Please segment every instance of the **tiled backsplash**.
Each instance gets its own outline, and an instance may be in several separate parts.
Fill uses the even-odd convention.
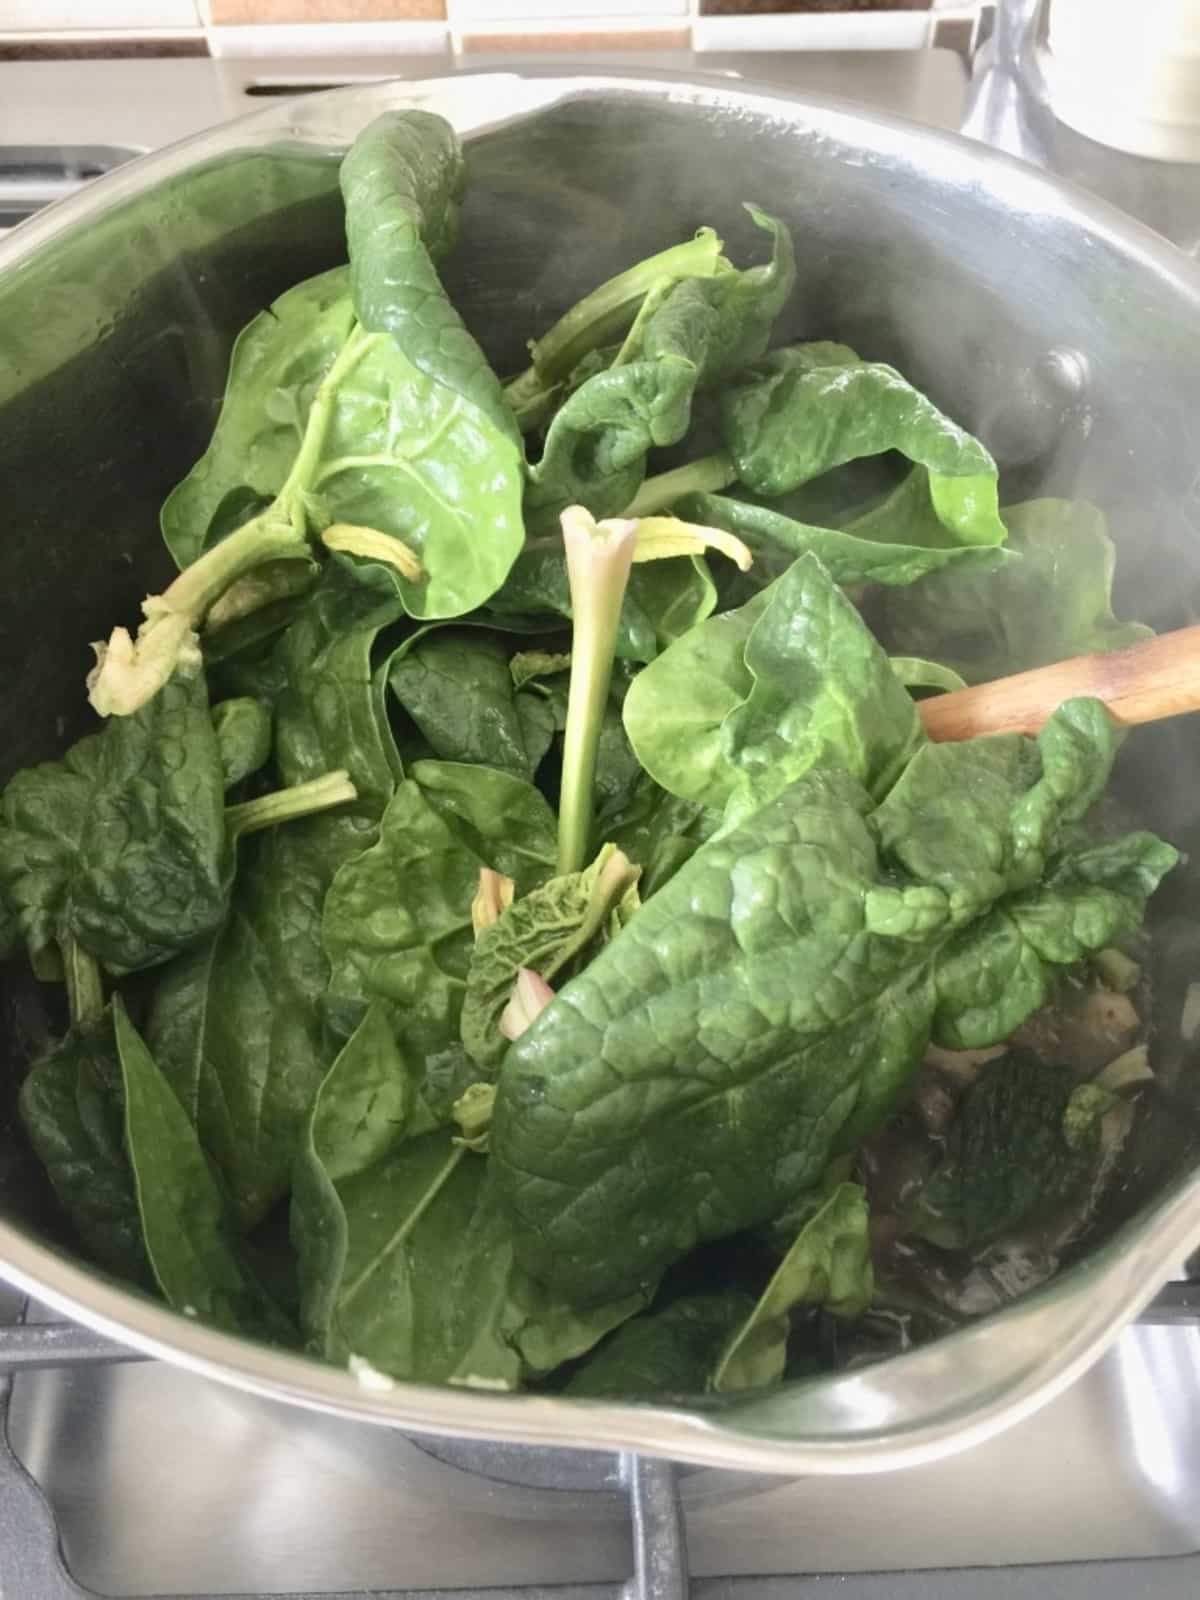
[[[596,50],[765,50],[811,48],[918,48],[931,43],[959,45],[981,6],[968,0],[0,0],[0,45],[6,58],[20,53],[23,40],[38,54],[58,46],[75,54],[91,44],[107,53],[160,46],[175,53],[183,45],[225,56],[299,53],[408,54],[453,49],[464,53]]]

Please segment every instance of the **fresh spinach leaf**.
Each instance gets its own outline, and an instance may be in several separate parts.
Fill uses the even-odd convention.
[[[765,557],[769,562],[810,553],[820,558],[836,582],[843,584],[877,583],[890,587],[903,587],[944,568],[961,566],[991,575],[1005,560],[997,551],[966,545],[925,546],[863,537],[854,523],[846,531],[814,526],[793,519],[768,506],[712,494],[692,494],[678,501],[675,508],[679,516],[738,535],[758,557]]]
[[[478,934],[469,962],[461,1018],[462,1041],[469,1056],[482,1068],[495,1069],[509,1044],[499,1030],[499,1020],[520,970],[528,967],[550,982],[576,958],[626,924],[637,906],[636,887],[639,872],[617,848],[606,844],[592,864],[583,871],[557,876],[503,909],[497,919]]]
[[[223,1198],[192,1123],[130,1020],[118,995],[111,1003],[125,1103],[125,1138],[134,1179],[147,1256],[164,1296],[173,1308],[230,1332],[287,1341],[287,1323],[250,1276],[233,1243]]]
[[[884,625],[886,639],[901,653],[931,655],[974,684],[1090,652],[1117,649],[1152,633],[1141,624],[1120,622],[1111,610],[1115,553],[1102,512],[1085,502],[1042,498],[1004,510],[1010,533],[1010,558],[991,571],[979,566],[949,569],[923,580],[904,596],[886,602]]]
[[[1013,763],[1002,871],[990,900],[981,900],[986,833],[997,804],[967,767],[947,775],[959,819],[946,862],[890,828],[896,808],[877,821],[868,791],[838,769],[812,770],[740,824],[710,840],[550,1004],[504,1058],[491,1127],[490,1160],[514,1217],[518,1260],[576,1304],[596,1303],[652,1281],[695,1244],[767,1221],[818,1180],[831,1157],[882,1123],[903,1093],[928,1041],[977,1045],[1002,1039],[1044,998],[1054,965],[1104,945],[1141,914],[1147,894],[1177,858],[1169,847],[1141,834],[1108,846],[1080,845],[1076,817],[1094,795],[1112,753],[1101,707],[1079,703],[1056,716],[1025,764]],[[982,837],[975,857],[962,844],[974,831]]]
[[[794,285],[794,266],[790,236],[779,222],[752,208],[754,222],[772,235],[773,257],[770,266],[682,280],[645,309],[612,366],[591,376],[569,395],[549,424],[541,460],[530,468],[525,513],[532,533],[553,525],[564,506],[581,503],[597,518],[619,514],[633,500],[644,476],[649,449],[678,444],[690,426],[694,393],[702,382],[722,379],[732,367],[756,358],[765,348],[771,324]]]
[[[178,567],[186,568],[217,543],[267,509],[286,480],[302,442],[316,390],[354,328],[354,312],[348,297],[346,268],[336,268],[290,288],[242,330],[234,344],[224,397],[210,444],[198,462],[168,496],[160,512],[163,537]]]
[[[884,792],[923,739],[915,706],[889,665],[887,657],[815,557],[805,556],[737,611],[719,614],[692,630],[636,677],[625,698],[624,724],[635,754],[654,780],[675,795],[716,810],[740,789],[744,806],[759,802],[815,764],[838,764],[876,792]]]
[[[811,1218],[807,1220],[748,1317],[738,1326],[721,1354],[712,1377],[712,1386],[718,1393],[765,1387],[780,1381],[785,1373],[791,1312],[800,1305],[822,1305],[836,1315],[849,1318],[860,1316],[870,1304],[873,1286],[868,1230],[868,1211],[865,1191],[855,1183],[841,1183]]]
[[[643,1302],[638,1298],[582,1316],[554,1303],[515,1269],[504,1215],[491,1190],[486,1165],[443,1132],[410,1136],[420,1074],[397,1048],[387,1017],[373,1006],[334,1064],[317,1097],[296,1174],[291,1225],[301,1267],[303,1321],[311,1344],[329,1359],[344,1362],[356,1357],[393,1376],[497,1389],[516,1389],[524,1370],[551,1368],[583,1352]]]
[[[482,632],[440,630],[391,663],[389,686],[438,759],[488,766],[531,781],[549,749],[556,728],[553,709],[540,694],[518,691],[509,668],[508,652],[500,641]]]
[[[927,469],[930,497],[939,520],[964,544],[993,545],[1004,543],[1005,529],[998,510],[996,465],[984,447],[942,413],[894,369],[882,363],[864,362],[843,345],[803,344],[777,351],[763,360],[757,369],[724,391],[721,404],[726,446],[742,483],[757,495],[780,496],[830,469],[857,458],[896,450]]]
[[[364,329],[388,333],[417,369],[479,413],[497,436],[516,442],[516,428],[499,383],[446,294],[433,265],[457,243],[466,170],[458,137],[446,119],[418,109],[382,114],[360,134],[342,162],[341,173],[354,310]]]
[[[625,1323],[572,1375],[564,1392],[575,1397],[618,1400],[655,1400],[695,1398],[707,1391],[722,1350],[734,1330],[754,1311],[752,1297],[734,1289],[716,1293],[682,1298],[662,1310],[639,1316]]]
[[[302,1125],[328,1066],[323,1014],[330,969],[321,940],[322,906],[338,867],[370,846],[395,781],[395,756],[372,691],[371,650],[380,632],[400,612],[335,572],[326,574],[275,649],[287,684],[276,706],[276,764],[283,783],[304,783],[334,768],[348,771],[358,793],[356,804],[244,839],[229,915],[215,936],[169,967],[151,1002],[148,1043],[224,1176],[240,1226],[253,1227],[286,1190]]]
[[[514,880],[518,893],[527,893],[551,876],[556,861],[557,819],[543,795],[525,780],[491,769],[447,762],[420,761],[413,764],[409,775],[430,807],[440,817],[453,836],[482,863]]]
[[[63,759],[24,770],[11,779],[0,802],[0,880],[34,960],[71,937],[113,971],[126,972],[156,965],[203,939],[222,921],[232,865],[226,839],[222,768],[202,673],[179,673],[142,710],[76,742]]]
[[[505,429],[464,394],[429,373],[386,332],[370,332],[355,321],[344,268],[290,290],[241,335],[233,355],[225,402],[206,453],[163,506],[164,535],[183,567],[220,548],[208,530],[231,494],[249,487],[268,508],[227,537],[249,545],[260,526],[298,527],[297,553],[304,554],[306,529],[323,534],[336,525],[366,532],[335,547],[364,580],[400,598],[410,615],[426,618],[460,615],[483,603],[503,581],[522,543],[520,448],[494,378],[476,349],[478,368],[494,386]],[[262,559],[285,553],[271,548]]]
[[[596,829],[643,869],[638,891],[643,901],[658,890],[720,825],[720,813],[710,812],[696,802],[684,800],[661,789],[648,774],[642,772],[625,801],[616,810],[600,815]]]
[[[212,716],[223,780],[226,790],[232,788],[260,769],[269,758],[271,747],[272,721],[270,712],[262,702],[252,697],[239,697],[226,700],[213,707]]]
[[[459,1021],[472,940],[471,906],[484,862],[428,803],[416,781],[401,781],[382,819],[378,841],[340,867],[330,887],[324,908],[323,938],[331,969],[327,1003],[328,1020],[336,1036],[348,1039],[373,1001],[386,1000],[401,1051],[420,1068],[430,1060],[459,1050]]]
[[[936,661],[927,660],[917,657],[891,656],[890,665],[900,682],[908,688],[925,688],[947,693],[967,687],[964,679],[952,669]]]
[[[505,386],[505,397],[524,431],[538,425],[558,398],[563,381],[574,383],[574,375],[627,327],[652,293],[659,296],[681,278],[710,276],[722,267],[721,241],[711,228],[700,228],[694,238],[648,257],[598,286],[568,310],[544,335],[530,343],[531,367]],[[610,353],[600,364],[606,367],[612,358]]]
[[[22,1122],[35,1151],[47,1171],[56,1194],[89,1254],[105,1269],[135,1283],[147,1282],[149,1275],[134,1184],[124,1146],[124,1096],[111,1012],[107,1008],[101,1017],[77,1025],[31,1068],[21,1087],[19,1105]]]

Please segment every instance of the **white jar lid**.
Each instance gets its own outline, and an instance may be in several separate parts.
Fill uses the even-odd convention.
[[[1154,159],[1200,162],[1200,0],[1051,0],[1047,45],[1039,53],[1051,109],[1058,118],[1085,135],[1111,147]]]

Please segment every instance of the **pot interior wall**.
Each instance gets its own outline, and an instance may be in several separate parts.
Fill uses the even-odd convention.
[[[750,199],[783,216],[795,233],[801,280],[782,334],[837,339],[898,366],[990,446],[1002,464],[1005,501],[1051,491],[1092,498],[1108,512],[1120,552],[1118,611],[1166,628],[1192,618],[1200,591],[1200,305],[1185,285],[1069,209],[1033,203],[1021,180],[981,182],[965,149],[915,137],[886,153],[877,129],[860,148],[794,110],[774,117],[613,91],[587,94],[474,139],[462,250],[445,270],[453,296],[503,374],[523,365],[525,340],[608,273],[710,222],[740,260],[761,251],[761,237],[739,208]],[[158,587],[168,566],[156,530],[159,503],[206,445],[235,332],[282,289],[344,257],[335,164],[325,154],[257,145],[189,170],[55,239],[0,279],[0,478],[5,490],[5,536],[0,545],[0,775],[57,752],[87,724],[82,688],[90,641],[135,618],[141,595]],[[1195,1085],[1176,1035],[1181,1000],[1200,949],[1192,872],[1178,872],[1157,903],[1160,1098],[1141,1124],[1103,1234],[1196,1160]],[[56,996],[10,965],[0,988],[0,1208],[46,1238],[65,1240],[49,1193],[13,1127],[13,1098],[26,1063],[62,1023]],[[1196,855],[1199,738],[1191,721],[1140,732],[1121,760],[1119,791],[1141,819]]]

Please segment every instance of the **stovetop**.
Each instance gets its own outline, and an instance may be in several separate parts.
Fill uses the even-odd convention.
[[[792,1479],[680,1467],[630,1458],[412,1437],[251,1397],[149,1360],[10,1296],[0,1303],[0,1596],[5,1600],[89,1600],[95,1596],[253,1596],[271,1600],[425,1598],[452,1589],[493,1600],[675,1600],[689,1592],[719,1600],[804,1600],[817,1585],[837,1581],[839,1600],[894,1600],[901,1596],[1021,1598],[1135,1592],[1151,1599],[1196,1593],[1200,1564],[1200,1293],[1176,1287],[1087,1376],[1049,1406],[997,1438],[938,1464],[853,1479]]]
[[[24,1303],[0,1285],[0,1600],[91,1600],[98,1595],[273,1600],[426,1600],[452,1589],[492,1600],[801,1600],[815,1600],[836,1583],[838,1600],[1092,1600],[1136,1594],[1155,1600],[1200,1592],[1200,1293],[1177,1285],[1070,1391],[1000,1437],[942,1463],[864,1478],[791,1480],[596,1455],[412,1438],[250,1398],[124,1350]],[[126,158],[262,105],[267,96],[380,77],[454,70],[453,62],[111,61],[0,64],[0,228]],[[685,59],[622,57],[588,64],[695,66],[836,94],[947,129],[960,124],[967,74],[957,56],[936,52]]]

